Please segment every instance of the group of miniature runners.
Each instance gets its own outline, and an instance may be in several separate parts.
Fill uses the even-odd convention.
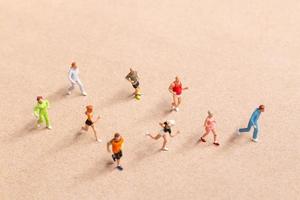
[[[52,129],[48,114],[48,110],[50,106],[49,101],[41,96],[36,96],[37,103],[34,109],[34,114],[37,118],[37,129],[45,122],[48,129]],[[162,151],[168,151],[167,144],[167,135],[173,137],[180,133],[180,131],[172,132],[172,127],[176,124],[175,120],[167,120],[159,123],[161,130],[156,134],[145,133],[147,134],[145,135],[155,140],[163,138],[163,144],[161,148]],[[118,163],[116,167],[120,172],[123,168],[120,163],[121,157],[123,156],[122,149],[124,138],[119,133],[115,133],[113,138],[107,143],[107,151],[110,152],[110,145],[113,153],[112,156],[113,161]],[[169,91],[172,95],[171,111],[179,112],[179,106],[182,100],[182,92],[189,88],[183,86],[178,75],[169,87]],[[253,126],[254,129],[252,140],[253,142],[258,142],[259,129],[258,122],[260,115],[265,109],[265,105],[260,105],[253,113],[251,116],[247,127],[236,130],[238,135],[250,131]],[[213,144],[216,146],[220,145],[217,138],[216,127],[216,121],[212,112],[208,111],[208,115],[204,122],[204,132],[198,142],[206,142],[206,137],[212,131],[214,138]],[[69,70],[69,76],[68,76],[71,86],[66,93],[70,96],[76,85],[78,85],[83,96],[87,96],[85,89],[79,77],[79,69],[75,62],[73,62]],[[85,114],[87,118],[84,126],[80,129],[87,132],[91,126],[97,142],[101,142],[101,140],[98,136],[95,128],[95,124],[100,118],[101,116],[93,117],[93,105],[87,105]],[[130,68],[130,73],[124,78],[131,83],[135,93],[132,94],[136,100],[141,100],[142,93],[141,92],[139,78],[137,72]]]

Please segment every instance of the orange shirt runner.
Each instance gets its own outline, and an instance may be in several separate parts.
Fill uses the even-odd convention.
[[[115,154],[121,151],[122,145],[124,143],[124,139],[122,138],[118,141],[113,140],[112,143],[112,150],[114,154]]]

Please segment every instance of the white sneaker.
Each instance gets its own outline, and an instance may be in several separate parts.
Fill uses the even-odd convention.
[[[164,151],[166,151],[170,150],[166,147],[165,147],[160,150]]]
[[[71,95],[71,91],[69,91],[68,90],[67,95]]]
[[[176,106],[175,111],[178,112],[179,110],[178,106],[177,108]]]
[[[252,141],[257,143],[258,141],[257,137],[256,139],[252,138]]]
[[[82,92],[83,97],[84,96],[87,96],[87,93],[86,92]]]
[[[50,126],[45,127],[50,130],[53,128]]]
[[[101,139],[97,139],[97,142],[102,142],[102,140]]]

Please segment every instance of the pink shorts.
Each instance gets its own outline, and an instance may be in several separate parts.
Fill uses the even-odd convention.
[[[206,132],[210,132],[211,131],[216,129],[213,127],[205,127]]]

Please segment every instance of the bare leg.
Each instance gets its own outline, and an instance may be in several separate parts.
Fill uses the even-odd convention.
[[[204,139],[209,133],[209,131],[206,131],[199,140],[199,142],[202,141],[202,142],[206,142],[206,140]]]
[[[167,136],[165,135],[163,135],[163,141],[164,139],[163,143],[162,150],[169,150],[166,148],[167,140]]]
[[[97,135],[94,125],[91,126],[95,136],[96,140],[96,141],[100,141],[97,136]]]
[[[117,169],[121,171],[123,170],[123,166],[122,168],[120,164],[120,159],[117,159]]]
[[[209,131],[206,131],[202,136],[202,138],[205,138],[209,133]]]
[[[177,106],[178,108],[181,103],[181,97],[178,97],[178,101]]]
[[[177,97],[174,93],[173,98],[173,102],[176,107],[177,105]]]
[[[177,105],[177,96],[173,94],[173,98],[172,107],[175,107],[176,109]]]
[[[150,134],[148,134],[149,136],[150,137],[155,140],[158,140],[161,136],[162,135],[158,134],[155,136],[154,136]]]
[[[217,140],[217,135],[215,131],[216,130],[212,130],[212,131],[214,135],[214,144],[218,146],[219,146],[219,142]]]

